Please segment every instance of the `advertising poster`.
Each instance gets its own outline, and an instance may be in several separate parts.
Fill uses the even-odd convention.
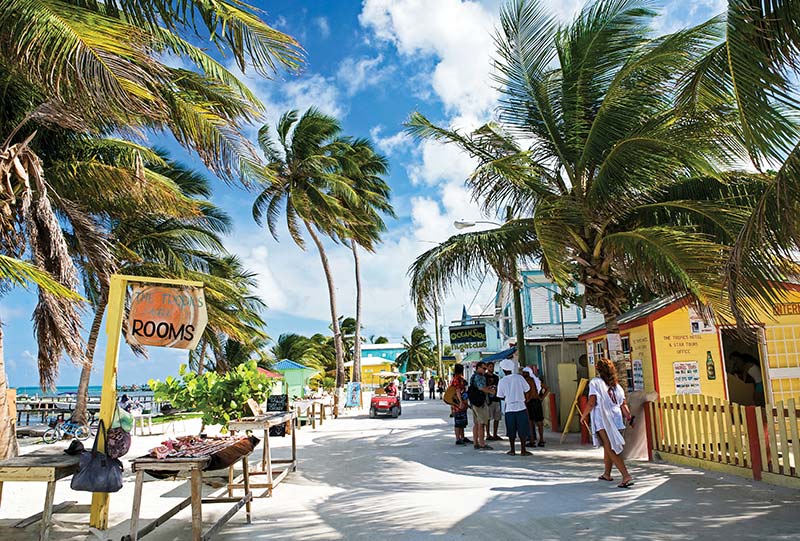
[[[633,379],[633,391],[644,391],[644,380],[643,367],[642,360],[637,359],[632,361]]]
[[[349,408],[352,407],[360,407],[360,382],[349,382],[347,386],[346,397],[346,402],[345,407]]]
[[[676,391],[677,395],[694,394],[701,394],[700,378],[700,374],[697,361],[685,361],[683,362],[677,362],[673,363],[674,379]]]
[[[689,316],[691,332],[693,334],[714,334],[716,331],[713,320],[709,318],[709,321],[704,321],[702,316],[695,308],[690,306],[689,309]]]

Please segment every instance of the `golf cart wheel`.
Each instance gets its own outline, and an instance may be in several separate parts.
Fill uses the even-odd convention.
[[[375,418],[376,416],[376,412],[374,408],[370,408],[369,413],[369,417],[371,418]]]
[[[392,418],[397,418],[400,414],[400,409],[396,406],[391,409],[391,414]]]

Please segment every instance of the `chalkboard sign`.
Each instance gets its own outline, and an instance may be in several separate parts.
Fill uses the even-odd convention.
[[[288,395],[284,394],[271,394],[267,400],[267,411],[288,411]],[[271,427],[269,431],[270,436],[280,436],[282,437],[286,435],[286,427],[284,423],[283,425]]]

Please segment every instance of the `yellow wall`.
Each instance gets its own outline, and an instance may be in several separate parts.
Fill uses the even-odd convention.
[[[657,367],[660,396],[670,396],[676,394],[673,363],[684,361],[697,361],[699,370],[701,394],[712,397],[725,398],[725,372],[721,358],[718,334],[692,334],[690,324],[688,307],[684,307],[653,321],[654,338],[656,346]],[[715,368],[715,380],[709,380],[707,376],[706,358],[709,351],[711,352]]]
[[[381,379],[374,375],[382,371],[394,371],[394,364],[388,361],[387,362],[379,365],[361,366],[361,382],[364,384],[381,384]],[[352,380],[353,367],[350,365],[350,374]]]
[[[800,292],[792,291],[771,311],[762,311],[761,320],[764,324],[764,333],[766,341],[767,363],[768,368],[765,381],[765,392],[772,391],[772,401],[767,393],[767,401],[773,403],[790,399],[800,400],[800,332]]]

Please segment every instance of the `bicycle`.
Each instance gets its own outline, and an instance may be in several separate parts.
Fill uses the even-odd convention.
[[[44,443],[51,444],[61,440],[66,436],[73,436],[79,440],[83,441],[89,438],[91,434],[89,427],[86,425],[77,424],[70,421],[57,420],[42,436]]]

